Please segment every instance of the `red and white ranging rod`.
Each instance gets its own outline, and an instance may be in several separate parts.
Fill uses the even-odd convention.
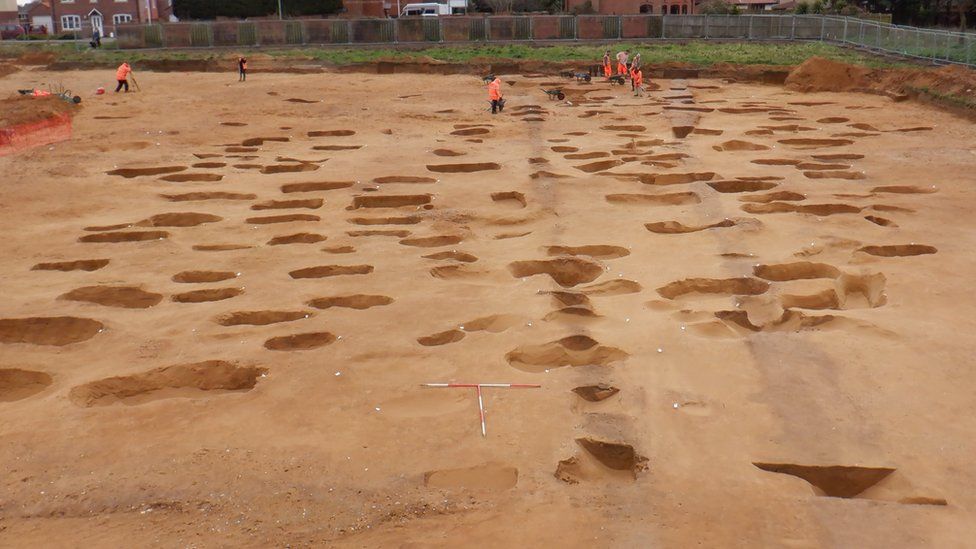
[[[481,431],[484,438],[486,435],[486,425],[482,389],[485,388],[541,388],[541,385],[535,384],[503,383],[425,383],[421,386],[433,388],[475,388],[478,399]]]

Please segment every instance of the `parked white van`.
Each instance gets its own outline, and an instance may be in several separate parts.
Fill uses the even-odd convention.
[[[434,2],[412,3],[405,5],[402,9],[400,15],[404,17],[413,17],[417,16],[426,17],[434,17],[450,15],[462,15],[467,13],[467,0],[445,0],[440,2]]]

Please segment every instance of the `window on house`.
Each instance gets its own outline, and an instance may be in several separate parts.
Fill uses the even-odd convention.
[[[65,15],[61,17],[61,25],[63,30],[81,30],[81,17],[77,15]]]
[[[119,24],[130,23],[133,19],[131,15],[127,14],[115,14],[113,17],[113,23],[117,25]]]

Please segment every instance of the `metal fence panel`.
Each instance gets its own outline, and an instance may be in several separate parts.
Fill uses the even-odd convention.
[[[627,39],[655,39],[663,37],[666,16],[660,15],[631,15],[631,16],[620,16],[620,38]]]
[[[350,42],[355,43],[393,43],[395,40],[395,20],[391,19],[362,19],[364,20],[350,20],[351,30]]]
[[[483,41],[487,39],[486,32],[485,17],[450,17],[440,20],[441,29],[440,29],[442,40],[446,42],[456,42]]]
[[[742,38],[744,39],[749,38],[749,26],[750,16],[743,17],[732,15],[714,15],[710,16],[706,16],[707,24],[707,38],[722,38],[729,39]]]
[[[575,39],[575,17],[571,16],[537,16],[529,18],[530,23],[531,38],[537,40],[570,40]]]
[[[617,38],[619,19],[615,16],[599,16],[587,15],[578,17],[576,22],[577,28],[577,38],[583,40],[592,40],[613,39]]]
[[[684,16],[665,16],[664,37],[669,38],[685,39],[694,38],[708,38],[706,23],[707,16],[697,15],[688,15]]]
[[[531,36],[531,18],[522,16],[519,17],[513,16],[488,17],[489,33],[489,40],[494,41],[530,40]]]
[[[171,24],[165,26],[163,37],[163,47],[191,47],[190,32],[191,24]]]
[[[305,20],[303,29],[306,43],[311,44],[343,44],[349,42],[349,22],[344,20]]]
[[[129,24],[117,26],[118,46],[124,49],[138,48],[326,44],[371,44],[453,42],[481,42],[575,40],[735,39],[742,40],[795,40],[836,42],[944,63],[976,64],[976,34],[899,26],[881,22],[834,16],[806,15],[642,15],[601,15],[457,16],[433,18],[285,20],[199,22],[143,25]]]
[[[822,17],[818,16],[793,16],[794,20],[791,31],[791,36],[793,39],[816,40],[820,40],[822,29]]]
[[[414,17],[402,18],[395,20],[396,32],[396,40],[400,42],[421,42],[425,41],[425,36],[424,17]]]
[[[257,45],[257,34],[256,29],[253,23],[232,21],[222,21],[212,24],[212,32],[214,40],[214,45],[219,46],[252,45]]]

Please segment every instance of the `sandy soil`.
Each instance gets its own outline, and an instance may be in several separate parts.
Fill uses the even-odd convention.
[[[0,289],[0,387],[1,543],[8,546],[290,546],[843,547],[968,546],[974,539],[976,416],[972,395],[976,300],[969,286],[975,266],[974,125],[935,110],[874,95],[810,93],[708,80],[664,81],[644,99],[602,84],[570,86],[573,106],[548,100],[540,89],[556,77],[505,76],[508,107],[499,117],[485,112],[484,87],[474,76],[254,74],[245,85],[232,74],[140,74],[141,93],[85,98],[72,141],[0,159]],[[53,73],[30,70],[0,80],[4,90],[62,80],[77,92],[111,84],[112,71]],[[541,389],[486,389],[487,437],[481,437],[474,390],[420,388],[421,382],[537,382]]]

